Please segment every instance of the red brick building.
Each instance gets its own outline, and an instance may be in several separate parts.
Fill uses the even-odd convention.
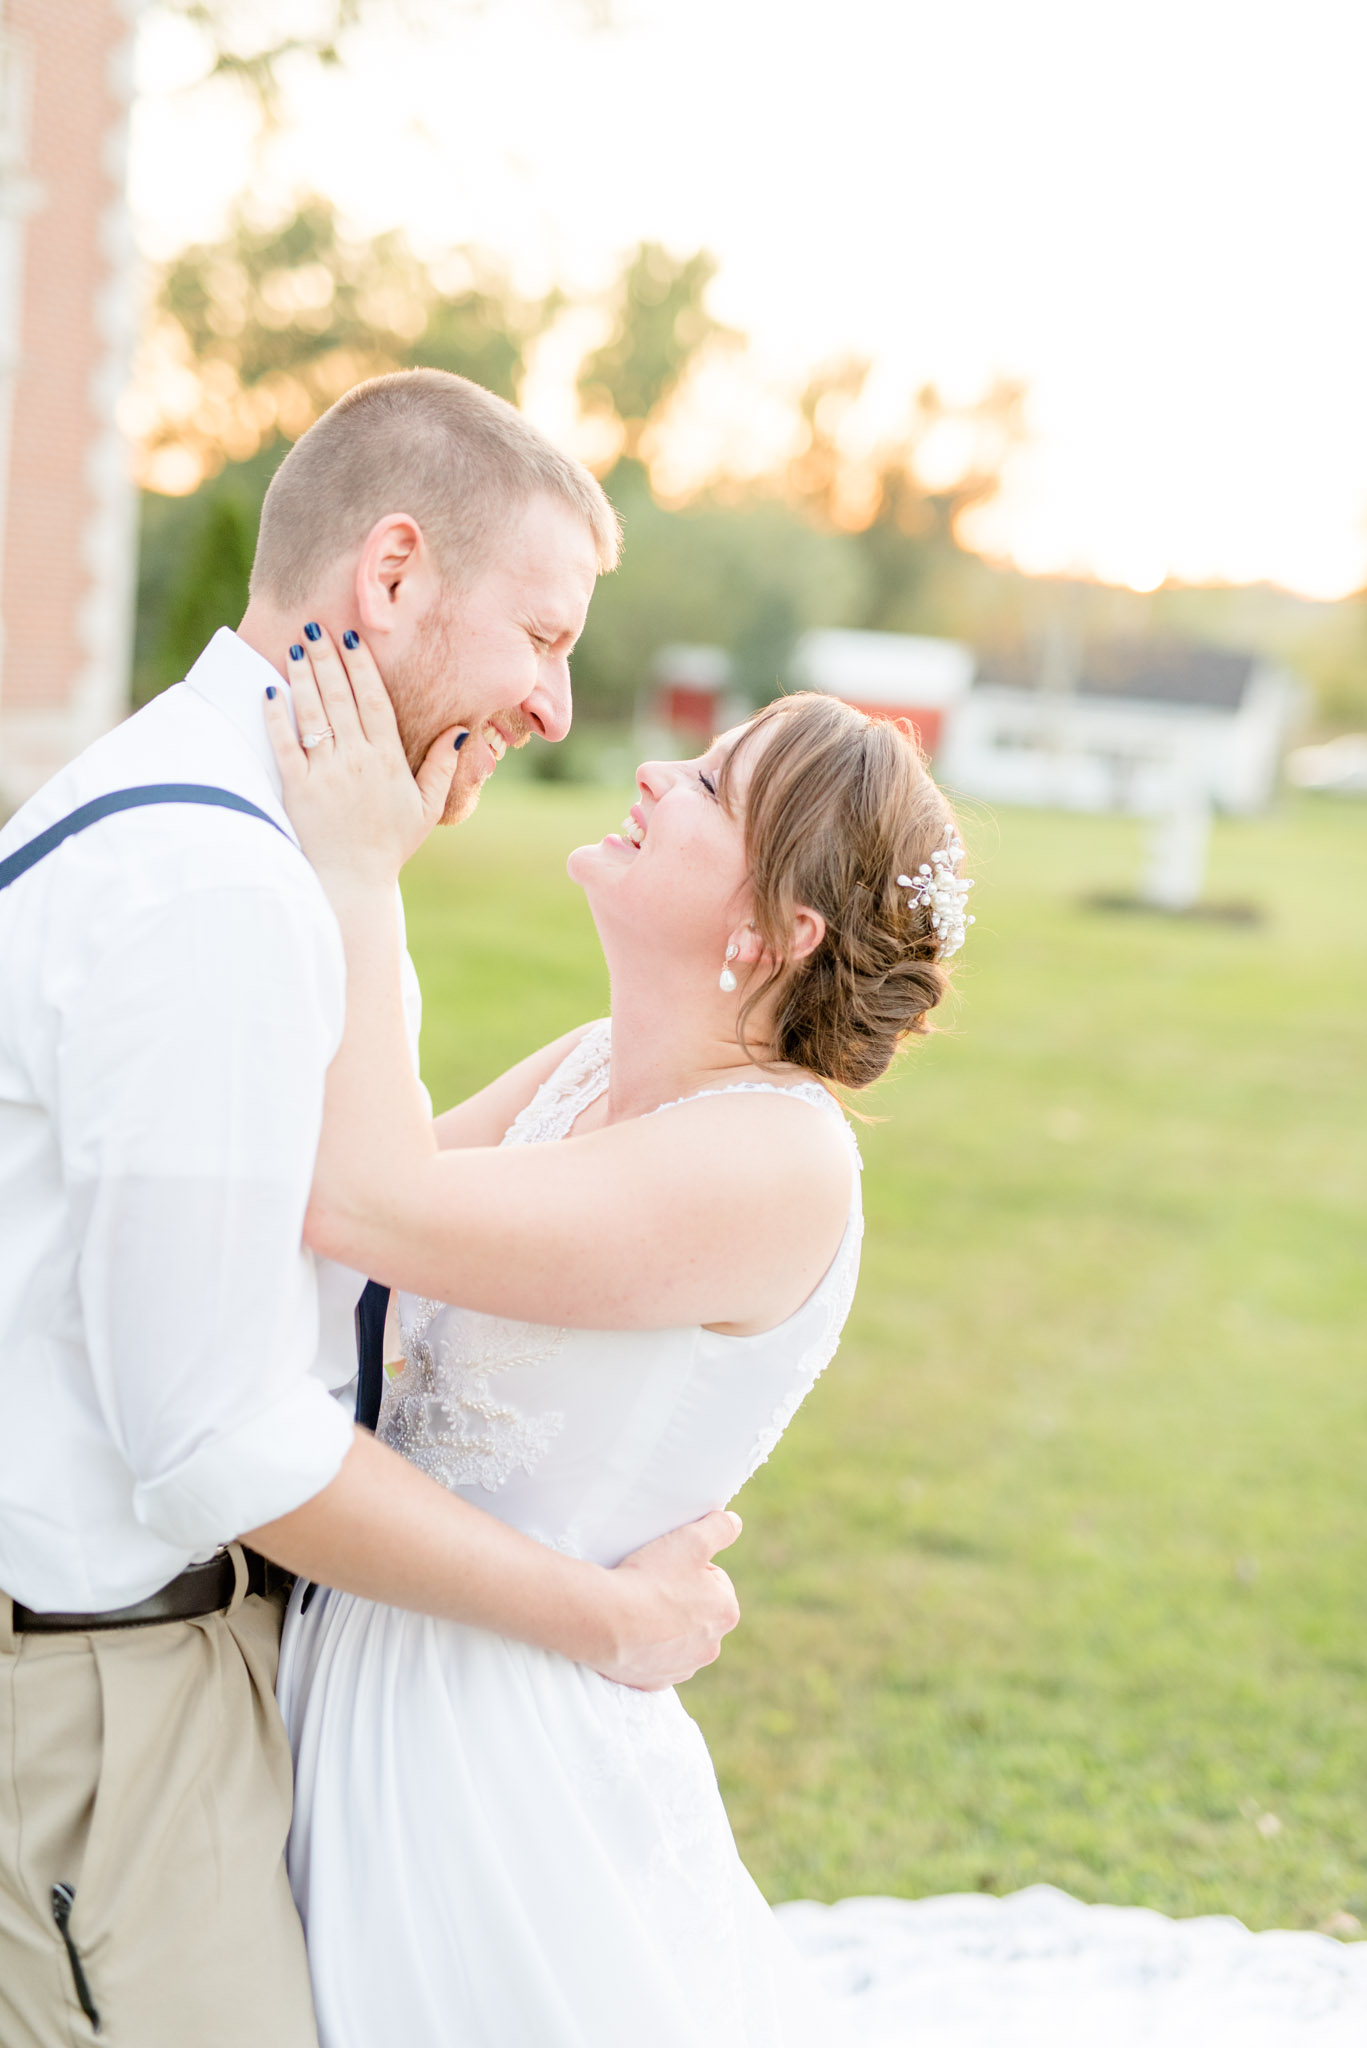
[[[0,815],[126,711],[136,544],[136,496],[115,409],[126,382],[137,312],[134,255],[124,194],[135,0],[0,0]]]

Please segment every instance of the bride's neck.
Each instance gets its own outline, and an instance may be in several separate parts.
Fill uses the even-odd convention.
[[[609,1121],[626,1120],[735,1075],[754,1071],[735,1038],[741,995],[685,990],[616,973],[612,981],[612,1049],[607,1105]]]

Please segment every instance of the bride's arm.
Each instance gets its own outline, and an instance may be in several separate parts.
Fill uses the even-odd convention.
[[[408,1057],[398,965],[400,928],[391,885],[334,892],[349,963],[346,1035],[328,1075],[326,1109],[306,1233],[315,1249],[415,1293],[521,1319],[603,1328],[659,1327],[697,1322],[762,1328],[792,1312],[819,1278],[840,1239],[848,1203],[850,1162],[838,1129],[808,1105],[765,1094],[712,1098],[552,1146],[440,1150]]]
[[[583,1662],[624,1684],[652,1690],[681,1682],[718,1655],[721,1639],[739,1619],[734,1593],[726,1573],[710,1561],[740,1533],[739,1517],[719,1510],[651,1542],[612,1571],[561,1555],[450,1493],[360,1428],[338,1474],[321,1493],[277,1521],[244,1534],[250,1545],[291,1571],[377,1601],[494,1630]]]
[[[498,1145],[512,1122],[579,1041],[588,1026],[583,1024],[522,1060],[475,1094],[435,1118],[434,1129],[439,1149]]]
[[[398,749],[392,711],[373,668],[353,657],[350,686],[331,650],[315,653],[321,702],[308,702],[306,716],[338,734],[322,760],[301,753],[277,704],[268,706],[290,812],[338,914],[347,955],[348,998],[344,1039],[331,1068],[307,1234],[314,1248],[409,1291],[520,1319],[602,1328],[647,1328],[701,1322],[744,1330],[776,1323],[798,1306],[830,1262],[845,1223],[851,1167],[841,1132],[808,1105],[764,1093],[709,1100],[551,1146],[440,1150],[407,1050],[401,992],[396,870],[440,813],[450,781],[450,735],[437,743],[414,782]],[[296,698],[313,687],[300,670]]]

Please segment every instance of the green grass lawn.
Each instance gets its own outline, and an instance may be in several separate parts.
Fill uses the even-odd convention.
[[[1097,913],[1086,894],[1134,885],[1141,828],[1127,821],[1017,812],[969,823],[977,915],[948,1026],[862,1104],[868,1234],[861,1291],[839,1356],[742,1502],[747,1532],[733,1559],[744,1624],[686,1698],[709,1736],[744,1855],[770,1898],[1011,1888],[1045,1879],[1085,1897],[1300,1927],[1347,1909],[1367,1920],[1367,1061],[1367,809],[1309,801],[1218,831],[1211,896],[1257,900],[1268,915],[1256,928]],[[407,878],[411,939],[426,990],[425,1073],[441,1106],[550,1036],[606,1007],[606,984],[583,901],[562,875],[565,850],[615,823],[626,800],[609,791],[507,781],[468,826],[433,840]]]

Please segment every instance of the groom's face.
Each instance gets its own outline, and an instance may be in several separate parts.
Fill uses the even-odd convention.
[[[468,815],[504,752],[538,735],[554,743],[566,736],[572,717],[569,655],[582,630],[599,568],[593,537],[586,523],[560,502],[539,496],[524,508],[494,560],[466,589],[437,597],[418,624],[407,649],[389,659],[387,678],[410,765],[418,766],[435,736],[456,722],[470,728],[443,821],[450,824]]]

